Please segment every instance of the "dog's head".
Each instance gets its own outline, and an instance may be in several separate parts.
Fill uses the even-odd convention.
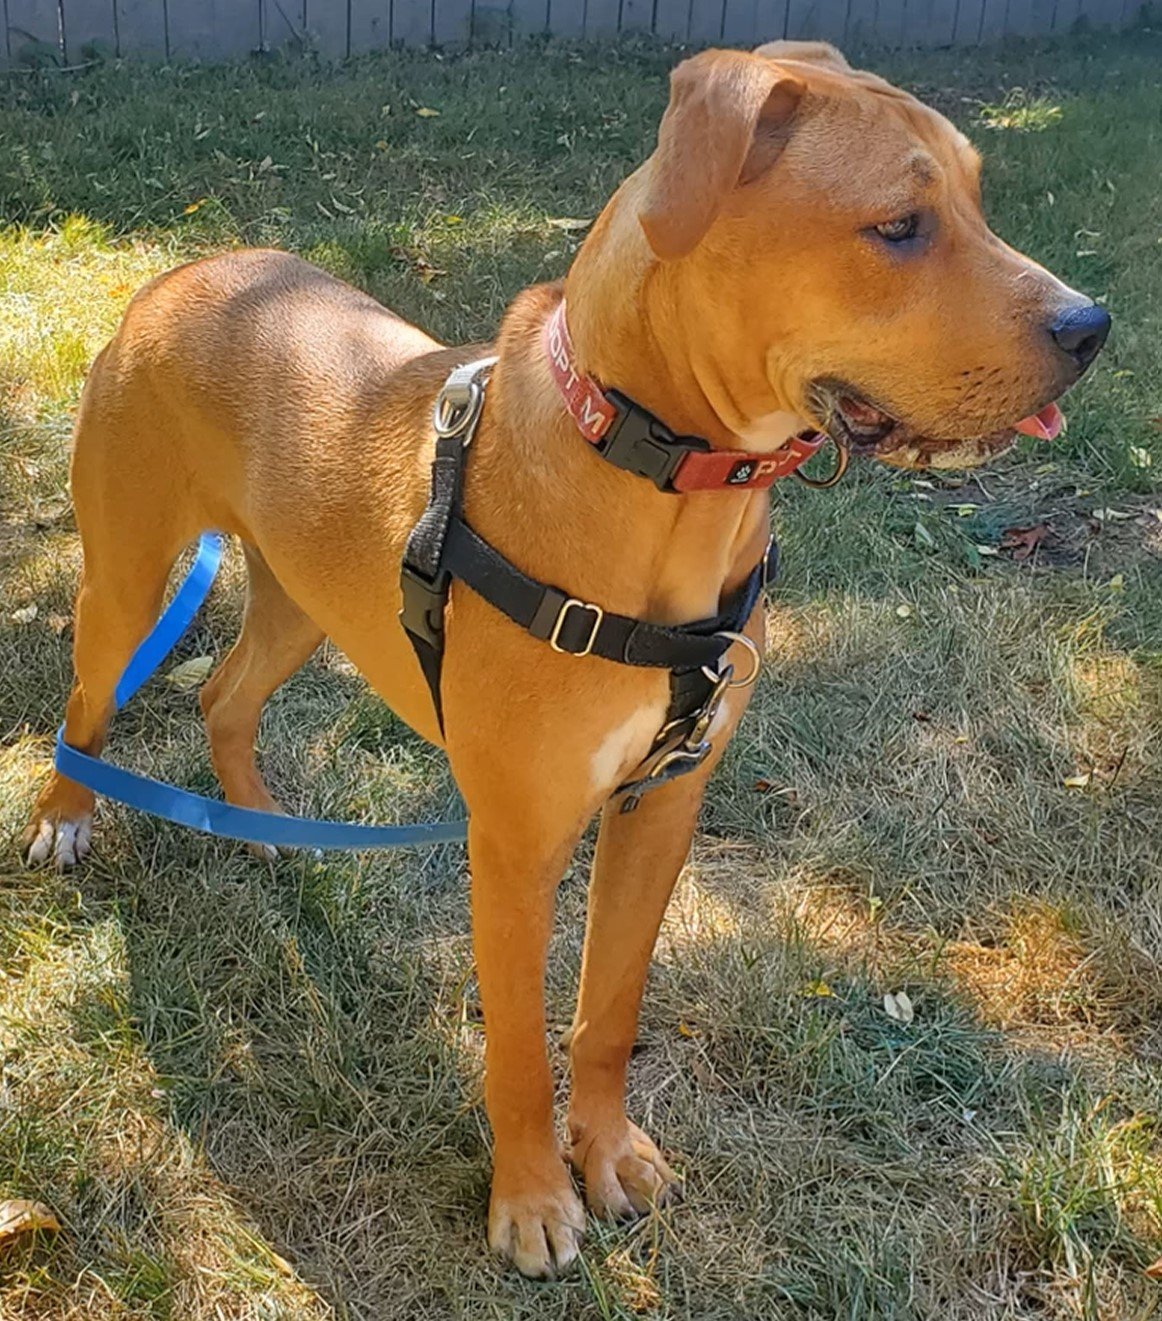
[[[851,69],[837,51],[821,43],[775,42],[752,53],[709,50],[676,67],[656,150],[625,194],[649,245],[647,281],[664,290],[663,303],[680,317],[691,370],[728,396],[734,415],[761,432],[759,411],[772,406],[823,426],[838,442],[903,467],[966,467],[1011,445],[1016,430],[1051,439],[1062,421],[1054,402],[1086,370],[1105,342],[1110,319],[1103,309],[997,238],[982,216],[977,152],[943,116],[873,75]]]

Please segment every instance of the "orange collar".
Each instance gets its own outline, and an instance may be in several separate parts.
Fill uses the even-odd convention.
[[[582,436],[616,466],[648,478],[663,491],[678,492],[765,488],[793,473],[820,449],[828,437],[812,430],[793,437],[776,451],[762,452],[714,449],[702,438],[676,436],[658,418],[616,390],[605,391],[577,366],[562,299],[544,326],[543,343],[550,369],[563,401]]]

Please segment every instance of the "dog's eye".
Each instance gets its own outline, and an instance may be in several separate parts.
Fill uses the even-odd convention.
[[[890,243],[900,243],[916,237],[920,217],[916,213],[874,226],[877,234],[886,241]]]

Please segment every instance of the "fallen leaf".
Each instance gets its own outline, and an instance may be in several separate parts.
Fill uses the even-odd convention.
[[[989,557],[994,557],[999,555],[999,549],[995,546],[984,544],[976,544],[975,549],[979,555]]]
[[[418,117],[427,118],[439,117],[441,112],[435,109],[428,107],[417,107],[415,112]]]
[[[1124,591],[1125,587],[1125,581],[1123,573],[1117,573],[1110,579],[1106,585],[1109,590],[1117,592]]]
[[[593,223],[592,218],[562,217],[548,218],[547,223],[550,227],[567,232],[580,231],[586,229]]]
[[[969,502],[946,505],[946,509],[960,517],[965,518],[970,517],[980,508],[979,504]]]
[[[1153,460],[1152,454],[1147,450],[1139,446],[1130,446],[1129,452],[1132,464],[1137,467],[1143,469],[1152,466]]]
[[[696,1029],[689,1027],[684,1021],[680,1020],[678,1026],[679,1035],[686,1038],[694,1038],[697,1034]]]
[[[883,1002],[885,1012],[891,1018],[906,1025],[912,1023],[914,1016],[914,1008],[909,996],[903,991],[885,994]]]
[[[167,681],[180,691],[187,691],[196,688],[207,679],[213,667],[213,658],[207,655],[193,658],[174,667],[165,677]]]
[[[1128,521],[1133,519],[1137,516],[1135,512],[1120,510],[1111,507],[1101,508],[1095,508],[1092,512],[1094,517],[1100,520],[1113,522],[1118,521]]]
[[[46,622],[51,630],[59,636],[70,626],[71,620],[69,616],[54,613],[47,617]]]
[[[185,206],[183,210],[183,215],[192,215],[202,208],[206,204],[207,198],[201,198]]]
[[[1162,1258],[1160,1258],[1146,1267],[1144,1271],[1145,1277],[1155,1280],[1162,1280]]]
[[[913,614],[913,610],[911,606],[905,602],[896,607],[896,615],[901,618],[908,618]]]
[[[1000,544],[1000,549],[1012,551],[1014,561],[1021,562],[1028,560],[1047,535],[1048,529],[1046,524],[1042,523],[1033,526],[1020,528],[1016,527],[1004,530]]]
[[[61,1227],[54,1213],[42,1203],[23,1199],[14,1199],[0,1203],[0,1246],[22,1234],[40,1231],[60,1232]]]
[[[1069,788],[1082,789],[1088,787],[1091,781],[1091,771],[1086,773],[1073,775],[1065,777],[1063,781],[1063,786]]]
[[[932,718],[928,711],[918,710],[912,712],[912,718],[919,722],[929,722]]]
[[[808,997],[825,998],[835,998],[835,992],[825,981],[817,980],[812,982],[804,989],[803,994]]]
[[[22,605],[19,610],[14,610],[8,617],[15,624],[30,624],[40,613],[40,608],[34,600],[30,605]]]

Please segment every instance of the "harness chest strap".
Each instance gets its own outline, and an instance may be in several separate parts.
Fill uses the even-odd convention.
[[[467,452],[480,418],[488,376],[496,360],[490,357],[454,370],[438,397],[433,422],[437,437],[429,502],[408,539],[401,570],[402,606],[400,615],[428,683],[441,729],[443,725],[441,677],[444,642],[444,614],[452,578],[457,578],[509,618],[560,653],[598,656],[618,663],[664,669],[670,672],[670,700],[664,724],[637,776],[624,786],[623,810],[632,810],[643,792],[699,765],[711,749],[704,736],[732,678],[732,667],[722,665],[726,652],[738,641],[747,642],[755,656],[753,670],[742,683],[752,682],[759,668],[757,653],[741,634],[766,583],[775,545],[724,603],[717,617],[673,628],[610,612],[527,576],[469,527],[460,514]]]

